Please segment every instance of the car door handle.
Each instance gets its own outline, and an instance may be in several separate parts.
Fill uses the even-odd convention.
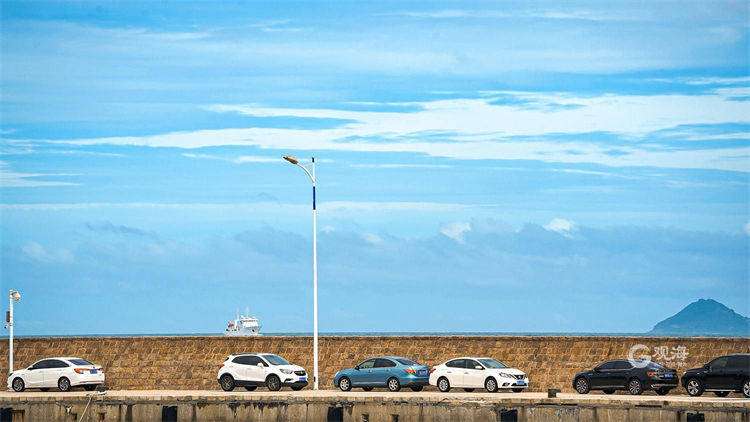
[[[464,372],[464,374],[469,374],[469,372]]]

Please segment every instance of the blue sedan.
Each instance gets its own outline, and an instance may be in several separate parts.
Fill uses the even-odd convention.
[[[408,386],[414,391],[421,391],[424,386],[429,384],[429,367],[403,357],[384,356],[368,359],[353,368],[341,370],[334,376],[334,384],[343,391],[349,391],[353,387],[360,387],[369,392],[375,387],[386,387],[391,391],[399,391],[402,386]]]

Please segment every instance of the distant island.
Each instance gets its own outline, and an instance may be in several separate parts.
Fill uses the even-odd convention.
[[[750,337],[750,319],[739,314],[722,304],[712,299],[701,299],[690,304],[676,314],[656,324],[648,334],[663,335],[702,336]]]

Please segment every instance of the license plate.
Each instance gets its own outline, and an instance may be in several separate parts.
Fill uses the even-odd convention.
[[[97,374],[97,370],[91,370],[90,373],[93,374]]]
[[[673,374],[665,374],[664,377],[667,378],[672,378],[673,376]]]
[[[420,370],[419,372],[418,370],[418,375],[426,375],[427,373],[427,371],[425,370]]]
[[[305,377],[300,377],[299,381],[300,380],[301,381],[305,381],[308,379]]]
[[[517,384],[520,385],[525,385],[525,381],[518,381]]]

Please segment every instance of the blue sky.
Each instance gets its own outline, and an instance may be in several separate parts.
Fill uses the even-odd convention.
[[[4,2],[1,12],[0,196],[1,287],[21,290],[23,297],[16,309],[18,335],[58,334],[220,332],[238,308],[250,307],[270,333],[312,331],[310,183],[303,172],[280,159],[285,154],[317,158],[321,331],[644,332],[697,298],[713,298],[745,315],[750,314],[750,5],[747,1],[613,2],[247,2]]]

